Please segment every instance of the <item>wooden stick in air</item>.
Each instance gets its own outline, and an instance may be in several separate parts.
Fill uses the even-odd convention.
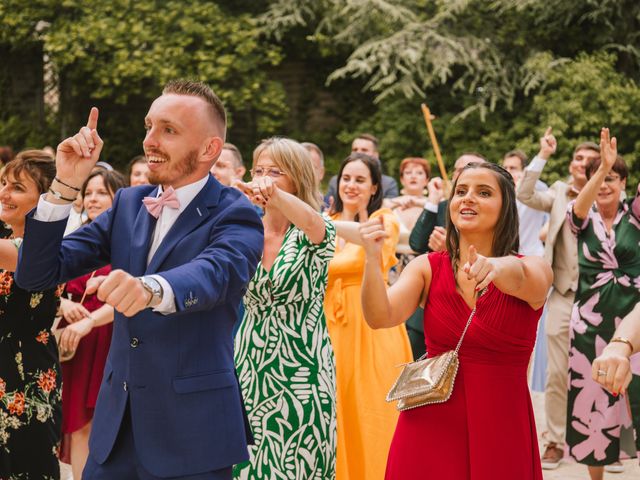
[[[441,175],[443,180],[445,190],[447,193],[450,189],[450,184],[444,163],[443,162],[440,150],[431,121],[431,113],[427,105],[423,103],[421,106],[426,125],[436,158]]]

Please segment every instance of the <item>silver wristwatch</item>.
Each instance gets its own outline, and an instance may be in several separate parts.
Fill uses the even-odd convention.
[[[152,307],[156,306],[161,303],[163,296],[163,289],[161,284],[155,278],[148,276],[143,276],[138,278],[145,290],[151,293],[151,297],[148,303],[145,308]]]

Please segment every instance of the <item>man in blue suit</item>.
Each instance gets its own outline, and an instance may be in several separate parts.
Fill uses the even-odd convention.
[[[263,225],[251,204],[238,190],[221,186],[209,173],[225,142],[226,116],[220,100],[207,86],[199,82],[179,81],[170,82],[152,105],[145,119],[146,134],[143,145],[150,171],[149,179],[159,186],[143,186],[120,190],[114,199],[113,207],[87,226],[62,239],[71,202],[98,159],[103,144],[97,132],[98,110],[92,109],[87,126],[59,145],[56,158],[57,176],[49,192],[41,198],[36,210],[29,215],[15,278],[19,286],[36,291],[59,284],[110,263],[113,269],[97,288],[98,297],[116,309],[112,341],[94,417],[90,443],[90,453],[82,478],[91,480],[180,478],[191,479],[231,479],[231,465],[248,459],[247,445],[251,438],[234,369],[232,333],[238,305],[262,255]]]

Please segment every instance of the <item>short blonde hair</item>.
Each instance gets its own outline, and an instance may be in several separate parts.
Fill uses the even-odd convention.
[[[319,193],[317,190],[316,176],[312,161],[309,152],[299,143],[289,138],[277,137],[273,137],[264,140],[257,146],[253,153],[253,166],[262,153],[268,154],[275,164],[290,177],[296,191],[296,196],[316,210],[320,209],[319,200]]]

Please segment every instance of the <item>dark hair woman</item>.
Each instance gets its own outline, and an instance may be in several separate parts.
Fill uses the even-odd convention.
[[[416,471],[428,471],[433,478],[477,479],[514,478],[525,480],[542,480],[535,425],[527,382],[527,367],[535,342],[537,325],[552,279],[551,267],[541,258],[515,256],[518,246],[518,224],[513,180],[508,172],[496,165],[485,163],[471,163],[464,168],[455,182],[449,200],[447,235],[447,251],[419,256],[405,268],[397,282],[387,291],[381,269],[381,246],[388,236],[379,220],[372,220],[360,226],[366,255],[362,300],[365,319],[372,328],[389,328],[398,326],[420,305],[425,305],[424,328],[428,356],[433,357],[455,348],[469,320],[472,309],[476,309],[459,352],[459,368],[451,397],[443,403],[427,405],[400,414],[388,459],[386,479],[410,479]],[[501,462],[494,462],[495,451],[501,451]]]
[[[60,339],[60,348],[62,352],[74,352],[73,358],[62,362],[63,384],[63,411],[61,460],[71,464],[74,478],[80,478],[88,455],[88,442],[91,429],[93,414],[112,335],[113,307],[100,301],[95,294],[84,295],[87,286],[94,278],[108,275],[111,270],[109,265],[91,273],[67,282],[64,294],[70,298],[61,298],[61,309],[63,330]],[[116,191],[126,186],[126,180],[119,172],[102,169],[95,169],[81,187],[84,209],[87,213],[87,223],[95,220],[98,216],[111,207]]]
[[[0,219],[5,225],[0,242],[0,478],[45,478],[58,479],[60,474],[56,452],[60,437],[61,409],[61,391],[60,368],[56,343],[50,331],[59,302],[59,292],[55,289],[37,292],[29,292],[18,287],[13,280],[19,246],[24,232],[26,214],[35,207],[41,194],[47,191],[55,175],[55,165],[52,157],[42,150],[28,150],[20,153],[6,166],[1,175],[0,200],[2,204]]]
[[[334,258],[330,261],[327,292],[325,298],[325,313],[336,360],[337,384],[337,416],[338,432],[337,459],[337,476],[347,478],[381,478],[384,472],[385,460],[398,414],[392,406],[384,401],[384,397],[396,374],[395,365],[411,361],[412,355],[405,327],[401,325],[386,332],[376,332],[365,324],[360,303],[362,273],[365,267],[365,251],[361,245],[357,229],[360,222],[365,222],[370,218],[383,221],[388,236],[382,248],[381,263],[385,277],[396,262],[395,251],[399,234],[398,220],[390,209],[381,208],[383,198],[379,162],[366,154],[353,153],[342,162],[338,177],[338,193],[332,218],[336,225],[338,236]]]

